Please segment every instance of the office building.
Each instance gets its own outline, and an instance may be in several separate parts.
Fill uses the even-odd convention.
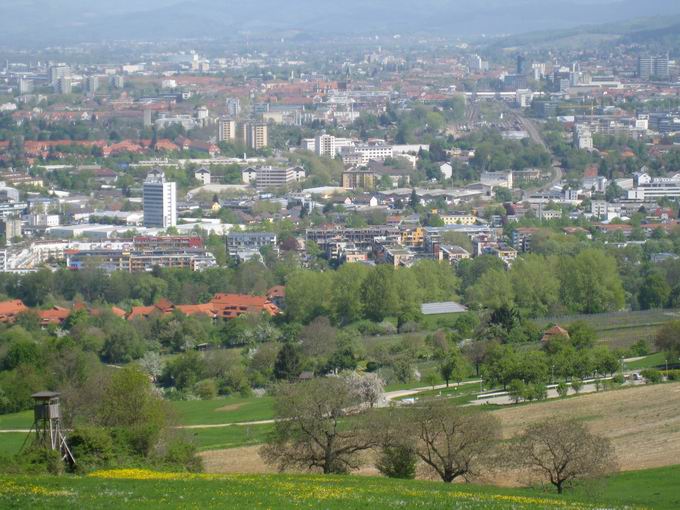
[[[249,184],[254,180],[259,191],[263,191],[268,189],[279,188],[299,182],[302,182],[306,176],[305,170],[301,167],[291,167],[287,168],[266,166],[254,168],[247,168],[242,171],[242,179],[244,183]]]
[[[64,77],[57,80],[55,87],[55,93],[64,95],[72,93],[73,87],[73,83],[71,77]]]
[[[18,91],[20,95],[31,94],[34,89],[34,84],[33,80],[24,78],[20,78],[18,81]]]
[[[70,78],[71,72],[70,67],[66,65],[54,65],[49,68],[49,73],[48,77],[50,86],[56,86],[59,80],[63,78]]]
[[[218,125],[218,142],[228,142],[230,143],[236,141],[236,124],[234,120],[225,118],[219,120]]]
[[[149,173],[144,183],[143,190],[144,226],[155,228],[167,228],[172,226],[176,226],[176,183],[166,181],[164,173],[160,169],[155,169]]]
[[[645,172],[635,173],[633,178],[634,188],[628,191],[628,199],[633,200],[654,200],[662,198],[680,198],[680,173],[674,175],[670,177],[652,177]]]
[[[645,57],[639,57],[638,62],[638,77],[644,80],[648,80],[652,78],[663,79],[668,79],[670,75],[670,65],[668,56],[653,57],[647,56]]]

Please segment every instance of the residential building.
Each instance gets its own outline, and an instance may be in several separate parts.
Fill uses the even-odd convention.
[[[265,314],[271,316],[279,315],[280,309],[266,297],[262,296],[255,296],[239,294],[224,294],[220,293],[215,295],[210,302],[213,308],[216,317],[224,319],[232,319],[248,313],[257,314]]]
[[[680,173],[674,175],[670,177],[652,177],[645,172],[635,174],[633,180],[634,184],[634,188],[628,191],[628,199],[641,200],[654,200],[660,198],[676,198],[680,197]]]
[[[509,189],[513,189],[513,180],[512,171],[501,171],[499,172],[482,172],[480,180],[481,184],[486,186],[493,187],[504,187]]]
[[[15,322],[18,315],[24,312],[28,311],[28,309],[21,300],[12,300],[0,302],[0,323],[6,324]]]
[[[369,169],[353,167],[348,169],[347,169],[342,173],[341,180],[341,186],[346,189],[356,190],[357,189],[374,189],[376,185],[376,173]]]
[[[268,246],[277,249],[277,237],[275,233],[267,232],[248,232],[232,231],[227,234],[226,243],[227,252],[232,256],[236,257],[242,260],[250,257],[245,257],[244,254],[249,254],[252,252],[259,252],[260,249]]]
[[[203,185],[207,185],[211,183],[211,173],[207,168],[203,167],[198,169],[194,172],[194,178],[198,181],[202,183]]]
[[[581,125],[576,125],[574,129],[574,147],[578,149],[587,150],[592,150],[594,146],[593,145],[593,141],[592,134],[589,127]]]
[[[219,119],[218,126],[218,141],[222,142],[226,142],[230,143],[236,141],[236,122],[232,119],[227,118]]]
[[[268,127],[266,123],[262,122],[254,122],[252,123],[244,123],[241,127],[241,137],[247,148],[255,150],[259,150],[268,146]]]
[[[176,212],[176,183],[166,181],[165,176],[162,170],[157,169],[150,172],[144,183],[143,190],[144,227],[165,228],[177,225]]]
[[[230,97],[225,100],[227,114],[233,118],[237,118],[241,111],[240,99],[235,97]]]
[[[466,225],[474,225],[478,222],[478,217],[471,214],[467,214],[462,213],[458,214],[448,214],[440,215],[441,220],[443,221],[445,225],[451,225],[455,224]]]
[[[305,170],[301,167],[288,167],[290,168],[274,167],[269,165],[254,168],[250,167],[242,170],[242,179],[244,183],[251,183],[255,181],[256,186],[259,191],[263,191],[269,189],[280,188],[304,181],[306,176]]]
[[[21,219],[17,218],[5,218],[0,221],[0,234],[4,237],[7,242],[13,239],[22,237],[22,224]]]

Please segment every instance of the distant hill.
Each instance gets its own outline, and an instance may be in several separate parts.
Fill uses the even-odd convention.
[[[582,26],[561,30],[539,31],[501,37],[491,42],[488,46],[493,49],[511,48],[515,49],[528,48],[526,49],[555,48],[574,46],[583,46],[591,44],[619,42],[633,44],[664,47],[668,49],[680,46],[680,14],[667,16],[636,18],[620,22]]]
[[[680,14],[680,4],[675,0],[515,0],[422,0],[416,3],[409,0],[347,0],[340,2],[320,0],[159,0],[100,2],[81,0],[4,0],[0,20],[0,44],[44,45],[49,43],[108,40],[114,39],[159,40],[182,38],[216,38],[237,39],[246,33],[275,36],[291,32],[319,37],[328,34],[361,34],[430,33],[453,36],[469,36],[479,34],[510,34],[547,29],[562,30],[581,25],[621,21],[632,17]]]

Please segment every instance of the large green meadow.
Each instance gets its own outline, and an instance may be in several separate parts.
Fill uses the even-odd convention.
[[[184,473],[166,473],[132,469],[97,472],[87,477],[0,476],[0,508],[34,508],[57,509],[75,508],[100,509],[135,508],[155,509],[184,508],[210,509],[215,508],[246,509],[261,508],[284,509],[295,508],[332,509],[401,509],[405,508],[463,510],[481,510],[568,509],[581,510],[642,508],[668,510],[680,508],[680,493],[677,489],[677,482],[680,478],[680,466],[622,474],[611,478],[608,482],[578,489],[561,497],[542,489],[506,489],[468,484],[447,485],[440,482],[414,481],[347,476],[295,475],[195,475]]]

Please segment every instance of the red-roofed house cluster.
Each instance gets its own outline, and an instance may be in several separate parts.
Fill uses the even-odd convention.
[[[129,320],[149,317],[156,314],[167,315],[178,312],[188,316],[206,316],[212,319],[232,319],[248,313],[257,314],[264,313],[272,317],[281,313],[280,307],[275,304],[274,300],[280,303],[285,295],[284,287],[278,286],[271,289],[266,296],[254,296],[250,295],[217,293],[209,303],[199,304],[175,305],[166,299],[162,299],[150,306],[134,306],[129,313],[118,307],[114,306],[110,308],[111,312],[119,317]],[[66,321],[73,311],[85,310],[94,315],[101,313],[101,309],[92,309],[81,303],[76,303],[71,309],[59,306],[43,310],[36,310],[41,325],[62,324]],[[20,300],[0,302],[0,323],[10,324],[15,322],[18,315],[31,310]]]

